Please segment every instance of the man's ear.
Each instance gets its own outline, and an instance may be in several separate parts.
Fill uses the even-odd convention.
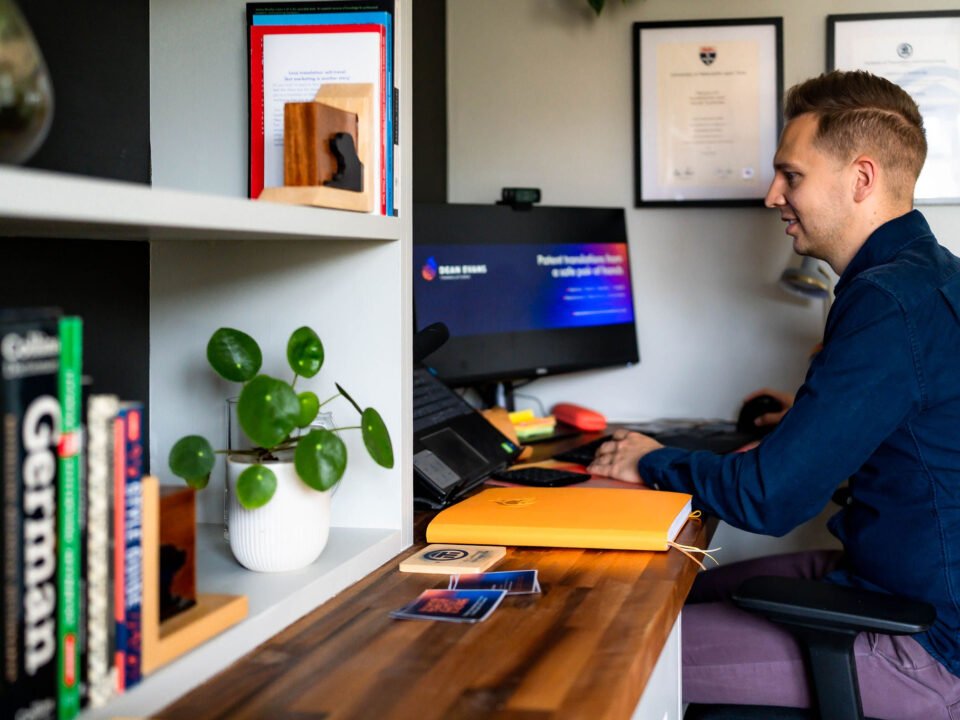
[[[878,167],[875,161],[868,155],[860,155],[852,161],[852,166],[854,173],[854,198],[855,202],[862,202],[877,190],[878,176]]]

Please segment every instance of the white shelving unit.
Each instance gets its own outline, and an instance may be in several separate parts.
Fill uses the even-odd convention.
[[[367,457],[358,431],[343,433],[351,462],[334,498],[331,539],[319,561],[302,572],[273,575],[252,573],[235,564],[222,537],[223,471],[218,467],[209,487],[199,495],[198,577],[200,591],[247,594],[251,605],[248,619],[150,676],[101,711],[86,711],[84,718],[150,714],[174,700],[400,552],[412,543],[411,380],[411,204],[410,2],[398,2],[396,79],[400,92],[400,217],[388,218],[331,210],[282,206],[246,200],[246,47],[243,0],[196,3],[179,0],[150,0],[152,187],[11,167],[0,168],[0,236],[16,236],[145,241],[150,243],[150,468],[165,483],[176,482],[165,469],[169,449],[182,434],[202,433],[215,442],[224,437],[224,400],[235,391],[206,368],[204,348],[211,331],[223,325],[241,328],[255,337],[264,351],[264,371],[283,374],[285,340],[293,329],[305,323],[318,330],[326,349],[325,365],[312,387],[322,399],[334,394],[336,380],[362,404],[379,409],[393,437],[396,462],[392,471],[379,468]],[[337,420],[349,426],[356,411],[344,400],[329,404]]]

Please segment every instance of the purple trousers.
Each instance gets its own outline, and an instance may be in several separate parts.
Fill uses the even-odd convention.
[[[728,598],[742,580],[759,575],[768,575],[818,578],[835,569],[842,555],[836,551],[814,551],[758,558],[702,572],[697,579],[682,613],[682,673],[683,701],[687,703],[747,704],[809,708],[810,698],[801,648],[787,629],[733,606]],[[949,672],[911,637],[861,633],[855,641],[854,650],[864,714],[876,718],[932,720],[960,720],[960,679]]]

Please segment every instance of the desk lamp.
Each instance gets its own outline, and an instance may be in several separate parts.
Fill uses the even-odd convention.
[[[789,267],[782,272],[779,282],[781,286],[788,291],[809,298],[826,299],[830,292],[830,285],[827,273],[815,258],[809,257],[804,257],[799,268]]]
[[[799,268],[789,267],[784,270],[779,280],[779,285],[784,289],[792,294],[811,299],[818,299],[823,301],[823,314],[825,323],[830,305],[830,283],[828,274],[819,261],[812,257],[804,257]]]

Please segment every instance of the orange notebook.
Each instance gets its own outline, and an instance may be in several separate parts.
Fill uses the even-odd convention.
[[[536,487],[505,487],[486,489],[438,513],[428,526],[426,536],[429,543],[456,543],[665,551],[679,532],[691,513],[691,495],[683,493],[608,488]]]

